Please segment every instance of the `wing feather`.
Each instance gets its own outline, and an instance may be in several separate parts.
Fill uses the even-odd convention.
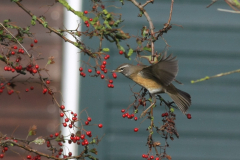
[[[160,81],[163,85],[168,86],[175,78],[178,72],[178,62],[176,59],[176,57],[174,57],[171,55],[168,56],[164,55],[158,63],[152,65],[142,69],[141,74],[146,78],[156,79]]]

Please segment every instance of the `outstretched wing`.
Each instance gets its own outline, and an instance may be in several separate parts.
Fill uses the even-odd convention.
[[[174,57],[171,55],[168,56],[164,55],[158,63],[152,65],[142,69],[141,74],[146,78],[153,78],[159,80],[160,83],[166,86],[167,86],[173,81],[176,76],[178,72],[178,62],[176,59],[176,57]]]

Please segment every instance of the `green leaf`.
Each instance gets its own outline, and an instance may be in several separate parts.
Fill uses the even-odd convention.
[[[109,48],[103,48],[102,51],[107,52],[111,51],[110,50]]]
[[[130,48],[127,55],[128,55],[129,58],[133,53],[133,49],[131,48]]]
[[[37,19],[38,18],[34,15],[31,17],[33,18],[31,19],[36,21]]]
[[[171,107],[170,110],[170,112],[174,113],[172,112],[174,112],[174,108]]]
[[[36,21],[32,20],[31,23],[31,25],[34,25],[32,26],[36,25]]]
[[[121,46],[119,44],[118,49],[123,51],[124,53],[125,51],[125,49]]]
[[[103,12],[105,15],[109,13],[108,12],[105,8],[103,11]]]
[[[144,50],[151,52],[151,48],[149,48],[145,46],[143,49]]]

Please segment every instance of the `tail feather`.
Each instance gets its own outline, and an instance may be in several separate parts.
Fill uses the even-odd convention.
[[[173,100],[179,109],[185,114],[189,107],[190,107],[191,103],[191,96],[187,93],[178,89],[176,89],[177,91],[178,92],[173,94],[169,93],[168,94]]]

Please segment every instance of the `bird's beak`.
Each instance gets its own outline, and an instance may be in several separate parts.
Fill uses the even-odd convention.
[[[112,70],[111,73],[118,72],[116,70]]]

